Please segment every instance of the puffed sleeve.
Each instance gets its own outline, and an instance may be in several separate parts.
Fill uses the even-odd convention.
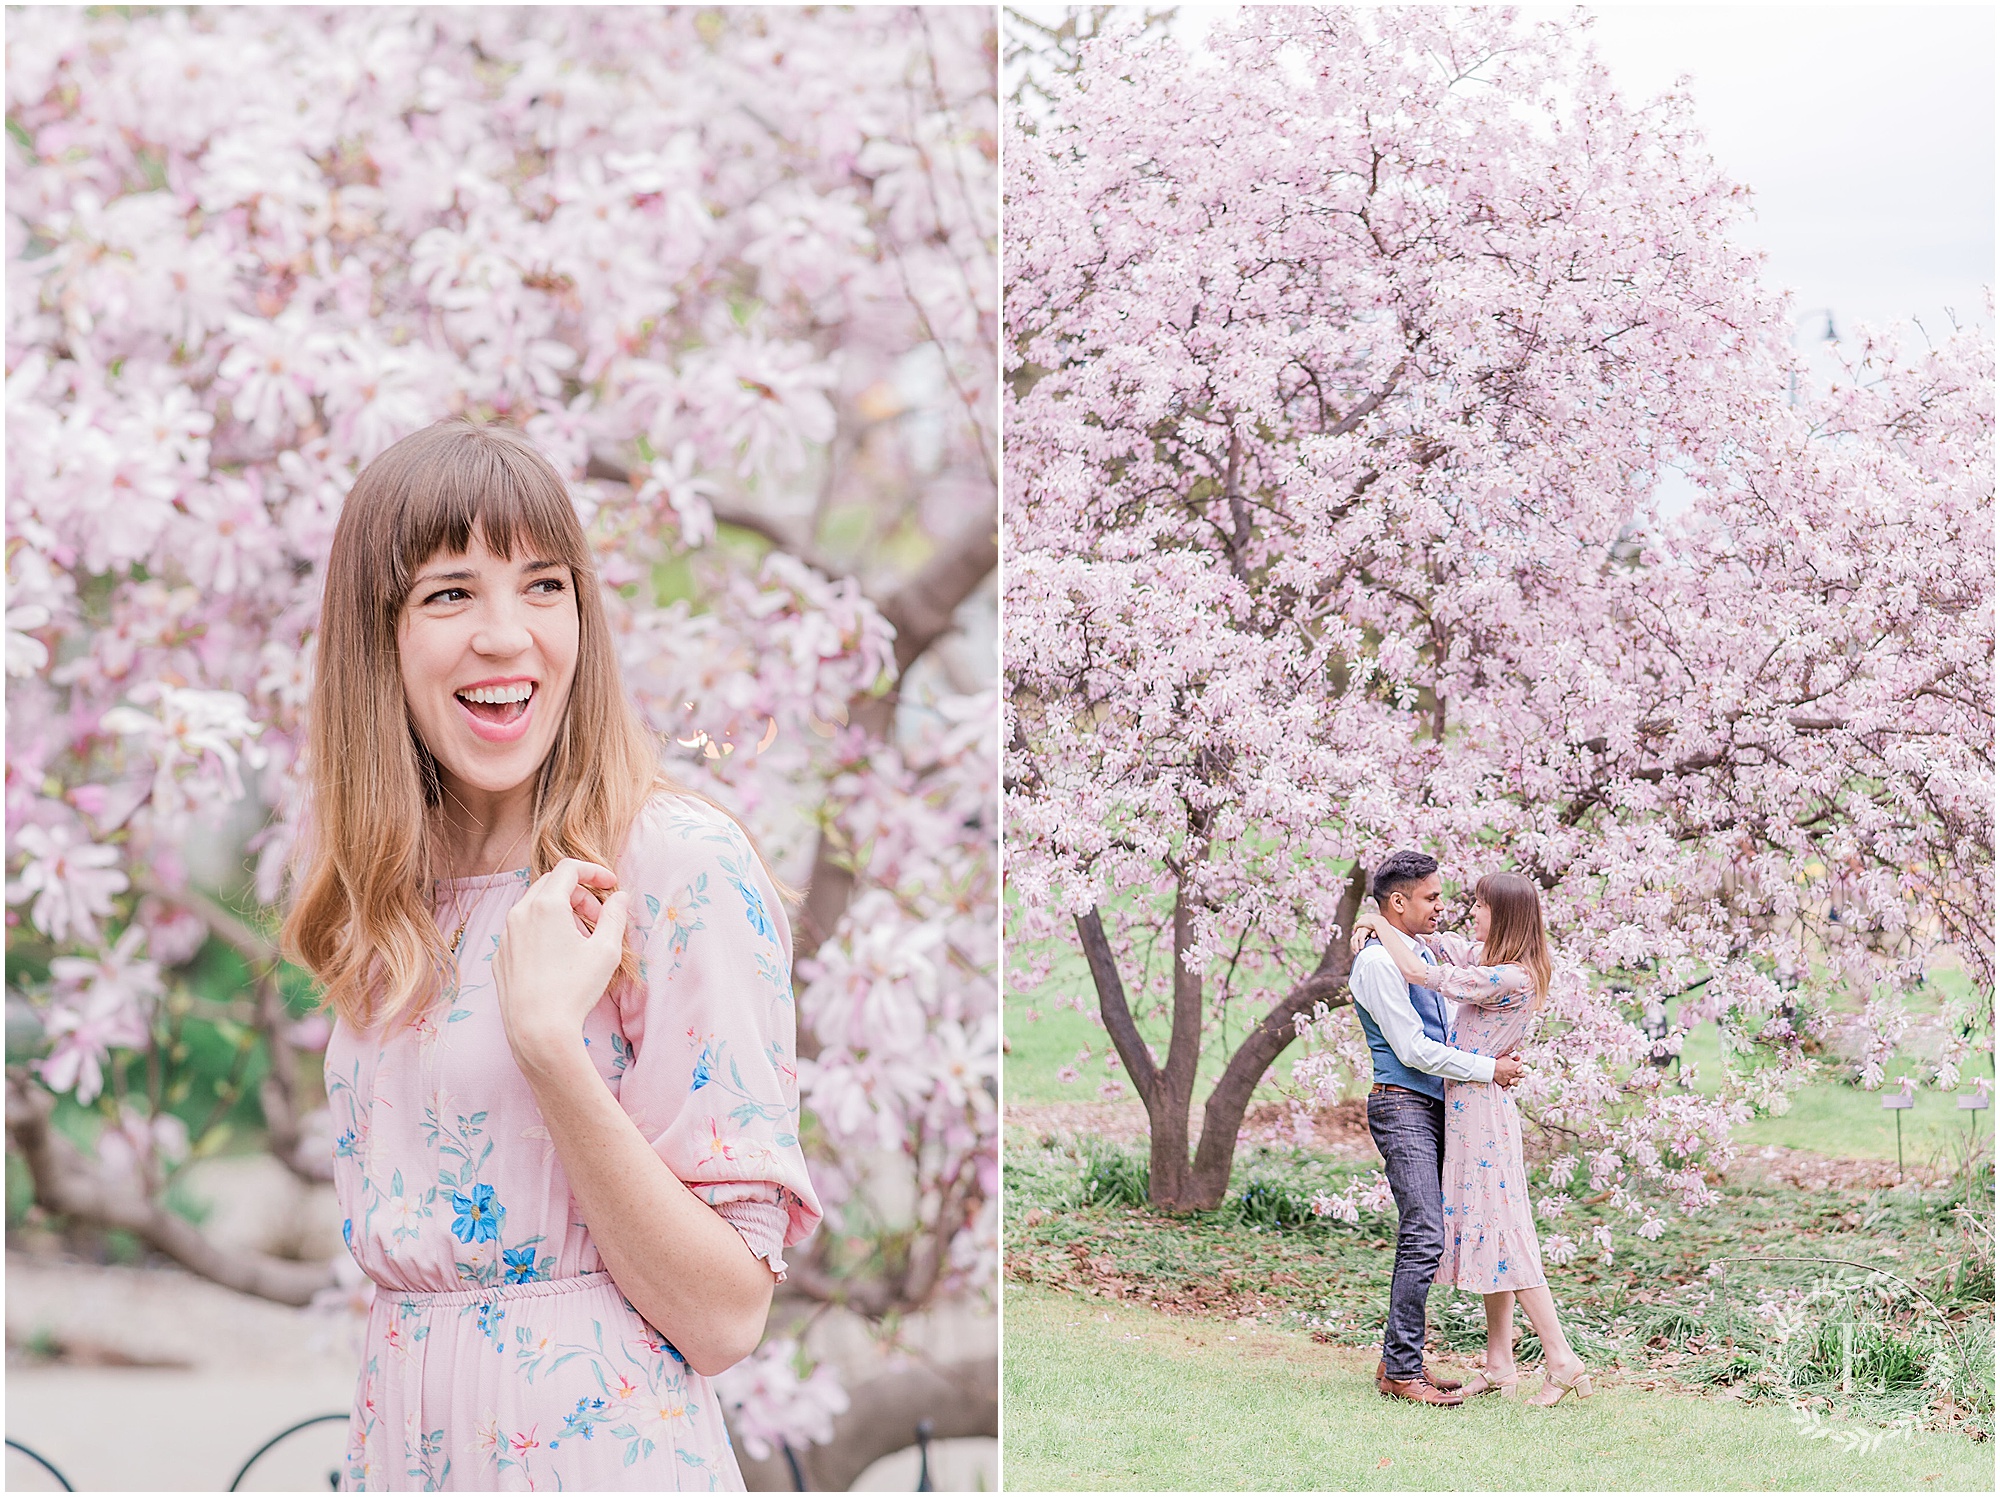
[[[1437,932],[1422,938],[1440,964],[1434,988],[1448,999],[1482,1008],[1505,1009],[1522,1006],[1534,997],[1533,979],[1524,968],[1511,964],[1488,966],[1478,964],[1479,946],[1451,933]]]
[[[658,795],[637,819],[618,870],[621,888],[632,892],[631,943],[639,956],[640,982],[618,985],[619,1022],[626,1048],[618,1095],[625,1110],[676,1175],[741,1233],[753,1252],[783,1276],[782,1250],[809,1236],[822,1217],[801,1150],[789,927],[775,890],[745,834],[721,811],[688,797]]]

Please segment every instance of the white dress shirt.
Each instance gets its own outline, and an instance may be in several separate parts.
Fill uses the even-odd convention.
[[[1428,1037],[1410,999],[1409,986],[1387,949],[1376,939],[1354,958],[1348,982],[1356,1004],[1368,1012],[1399,1061],[1410,1069],[1456,1081],[1492,1082],[1495,1059],[1459,1050]],[[1435,959],[1420,940],[1410,939],[1421,959],[1435,966]],[[1448,1033],[1456,1005],[1440,995]]]

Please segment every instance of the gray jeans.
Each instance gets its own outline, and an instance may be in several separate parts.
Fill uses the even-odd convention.
[[[1369,1094],[1366,1105],[1370,1133],[1385,1162],[1385,1173],[1398,1208],[1398,1232],[1383,1353],[1386,1376],[1399,1382],[1422,1378],[1427,1296],[1443,1252],[1441,1171],[1444,1153],[1444,1103],[1400,1089]]]

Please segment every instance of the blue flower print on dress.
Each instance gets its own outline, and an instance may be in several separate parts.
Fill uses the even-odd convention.
[[[746,882],[737,882],[737,889],[746,901],[746,915],[753,930],[763,938],[775,940],[775,935],[759,891]]]
[[[760,893],[751,882],[748,867],[729,857],[719,857],[718,862],[728,880],[745,902],[747,920],[753,931],[762,938],[775,942],[776,934]]]
[[[487,1302],[479,1305],[477,1323],[481,1335],[493,1340],[496,1351],[505,1352],[505,1346],[501,1339],[502,1324],[507,1314],[504,1305],[496,1302]]]
[[[452,1199],[455,1213],[452,1230],[459,1243],[470,1244],[479,1241],[494,1241],[498,1239],[506,1208],[496,1201],[493,1187],[483,1184],[474,1185],[470,1195],[454,1192]]]
[[[562,1438],[580,1437],[585,1440],[593,1440],[595,1425],[608,1419],[606,1401],[603,1397],[593,1398],[586,1396],[578,1399],[574,1410],[564,1416],[564,1424],[561,1433]],[[555,1442],[551,1441],[551,1448],[555,1448]]]
[[[502,1256],[505,1267],[505,1281],[512,1284],[533,1282],[537,1279],[536,1252],[534,1243],[520,1247],[503,1250]]]
[[[713,1079],[713,1069],[714,1055],[712,1045],[705,1045],[694,1065],[690,1088],[690,1092],[699,1091]]]

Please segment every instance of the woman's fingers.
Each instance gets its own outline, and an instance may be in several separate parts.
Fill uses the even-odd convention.
[[[601,865],[579,859],[565,858],[560,860],[536,883],[536,887],[560,894],[566,901],[572,890],[581,885],[607,891],[616,887],[617,879],[615,872]]]
[[[588,889],[577,886],[570,894],[570,907],[577,918],[585,935],[594,929],[600,918],[604,903]]]
[[[613,870],[597,863],[576,859],[566,859],[562,862],[574,864],[577,882],[595,888],[608,891],[617,887],[617,875]]]
[[[611,894],[604,902],[587,944],[590,948],[610,955],[614,966],[621,952],[631,896],[623,890]]]

